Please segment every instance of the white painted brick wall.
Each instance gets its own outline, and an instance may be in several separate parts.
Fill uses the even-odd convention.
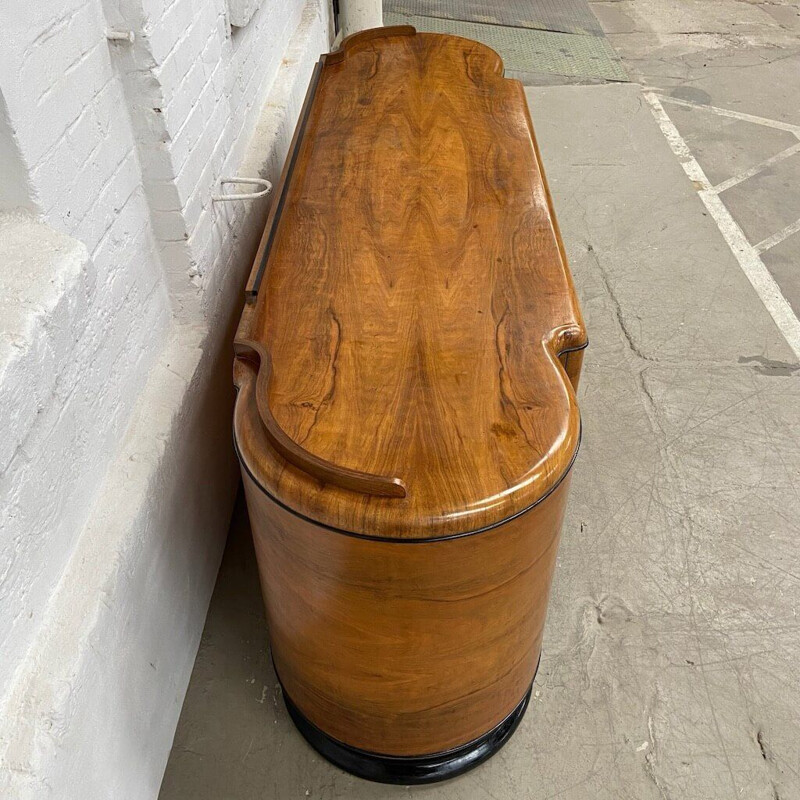
[[[0,797],[10,776],[16,798],[104,798],[113,784],[116,799],[152,797],[168,748],[225,534],[226,504],[232,501],[234,461],[229,443],[230,354],[222,337],[238,314],[240,295],[269,202],[213,204],[221,178],[240,173],[277,179],[313,62],[331,41],[327,0],[266,0],[247,26],[231,33],[225,18],[226,0],[37,0],[21,9],[8,0],[0,5],[0,165],[13,190],[0,190],[0,414],[9,433],[0,438],[0,772]],[[131,636],[175,665],[177,672],[154,675],[150,667],[133,675],[127,647]],[[130,676],[146,715],[129,716],[118,697]],[[98,541],[125,562],[90,567]],[[135,43],[106,41],[108,28],[135,31]],[[139,589],[157,573],[161,594],[145,596]],[[148,453],[146,466],[129,462],[137,452]],[[169,603],[170,614],[159,614],[158,597]],[[67,613],[83,603],[92,616]],[[7,213],[18,205],[37,217]],[[113,528],[114,545],[102,537]],[[267,116],[261,108],[271,91]]]
[[[246,27],[230,32],[225,20],[226,0],[174,0],[168,3],[144,0],[105,0],[106,13],[113,26],[136,31],[137,38],[133,47],[114,48],[130,104],[147,196],[153,213],[153,224],[177,312],[187,321],[197,322],[216,310],[202,290],[208,275],[224,265],[209,243],[213,237],[221,243],[247,217],[247,210],[240,205],[226,206],[212,203],[211,195],[219,192],[221,178],[236,174],[248,136],[267,91],[277,75],[287,39],[297,27],[304,4],[298,0],[265,0]]]
[[[28,176],[28,170],[20,151],[16,133],[11,122],[2,92],[0,92],[0,209],[18,209],[27,211],[31,213],[37,213],[39,209],[34,199]]]
[[[25,278],[29,291],[24,293],[31,318],[38,319],[33,337],[21,339],[0,385],[0,416],[16,420],[4,437],[7,454],[0,473],[0,653],[0,686],[5,691],[35,636],[53,590],[71,554],[131,410],[166,337],[169,320],[169,302],[149,218],[133,136],[124,105],[121,83],[112,66],[99,0],[42,0],[1,14],[0,85],[33,196],[45,222],[86,254],[78,276],[59,274],[71,262],[46,254],[53,241],[44,227],[29,229],[31,257],[21,248],[7,252],[13,229],[5,228],[3,268]],[[65,296],[52,307],[70,309],[67,318],[35,309],[41,282],[60,286]]]

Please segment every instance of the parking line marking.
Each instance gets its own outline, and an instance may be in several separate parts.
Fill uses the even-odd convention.
[[[719,194],[732,187],[758,174],[767,168],[799,152],[800,152],[800,141],[775,155],[757,164],[745,171],[720,183],[713,187],[714,191]]]
[[[697,103],[665,95],[645,88],[646,93],[655,95],[662,101],[672,104],[709,111],[719,116],[728,117],[743,121],[790,132],[800,139],[800,125],[792,124],[735,111],[705,104]]]
[[[759,252],[748,240],[716,192],[711,186],[704,172],[681,135],[665,111],[656,92],[644,91],[644,95],[663,134],[687,175],[698,188],[698,194],[718,227],[734,256],[762,302],[795,355],[800,361],[800,322],[761,258]]]
[[[800,218],[798,220],[788,225],[780,231],[754,245],[754,249],[759,253],[765,252],[783,241],[787,238],[800,230]]]

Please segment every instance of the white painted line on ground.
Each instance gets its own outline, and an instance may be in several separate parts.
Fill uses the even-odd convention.
[[[788,131],[800,138],[800,126],[744,113],[705,104],[697,103],[669,96],[646,89],[645,91],[655,95],[662,101],[672,104],[709,111],[717,115],[765,126],[780,130]]]
[[[790,147],[750,168],[740,174],[728,179],[713,187],[713,190],[718,194],[758,174],[767,168],[799,152],[800,152],[800,141]]]
[[[755,245],[754,248],[758,253],[764,252],[775,246],[787,238],[800,230],[800,218],[776,233]]]
[[[686,173],[698,188],[698,194],[714,220],[743,271],[794,353],[800,361],[800,322],[763,262],[756,248],[748,242],[743,232],[717,194],[711,187],[705,174],[661,104],[657,95],[651,91],[644,91],[644,96],[671,148],[680,161]]]
[[[644,92],[644,96],[650,105],[653,113],[659,125],[671,148],[680,161],[689,178],[694,182],[698,190],[712,190],[711,185],[699,164],[693,156],[688,146],[666,113],[657,96],[651,92]]]

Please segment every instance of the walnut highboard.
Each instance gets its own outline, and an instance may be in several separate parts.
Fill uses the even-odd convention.
[[[499,55],[475,41],[396,27],[361,32],[320,60],[312,79],[247,288],[247,300],[236,338],[234,438],[241,465],[269,627],[272,655],[290,714],[308,741],[330,760],[363,777],[394,783],[418,783],[451,777],[482,762],[510,737],[525,710],[540,656],[542,634],[569,481],[581,434],[576,389],[587,338],[551,203],[522,86],[504,78]]]

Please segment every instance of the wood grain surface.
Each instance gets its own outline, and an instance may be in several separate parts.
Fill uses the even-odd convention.
[[[245,474],[245,488],[268,620],[273,661],[285,690],[307,719],[336,740],[374,753],[415,756],[440,752],[468,743],[495,727],[517,706],[531,685],[539,658],[548,599],[569,482],[565,481],[543,502],[518,518],[479,535],[431,542],[391,542],[361,539],[322,529],[273,503]]]
[[[255,267],[265,263],[254,304],[247,306],[240,325],[235,432],[241,460],[264,490],[298,513],[338,529],[380,537],[419,539],[458,534],[496,524],[540,501],[567,474],[579,444],[580,422],[573,386],[586,336],[551,205],[521,84],[503,78],[500,58],[485,46],[455,37],[388,28],[352,36],[338,53],[324,57],[284,177]],[[246,357],[247,342],[259,343],[271,363],[260,401],[269,414],[259,414],[257,391],[248,391],[265,359]],[[293,458],[274,446],[276,429],[295,445]],[[388,482],[404,488],[393,493],[369,490]],[[348,483],[344,474],[367,476],[365,484]]]
[[[548,194],[521,85],[504,79],[498,55],[473,41],[398,28],[368,31],[351,38],[316,69],[248,287],[249,298],[237,336],[234,375],[238,390],[234,424],[277,673],[297,709],[329,737],[374,754],[417,757],[465,745],[490,731],[518,706],[534,678],[580,422],[575,398],[586,336]]]

